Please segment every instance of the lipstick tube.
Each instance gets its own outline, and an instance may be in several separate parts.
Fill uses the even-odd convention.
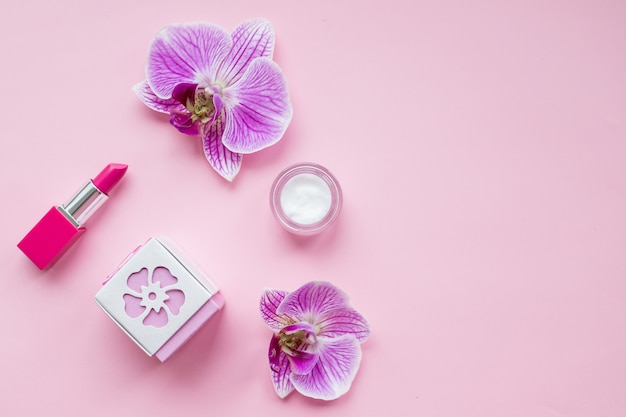
[[[52,207],[46,214],[16,246],[41,270],[51,267],[65,252],[86,230],[85,224],[107,199],[110,191],[123,177],[127,169],[127,165],[112,163],[104,168],[94,179],[89,181],[64,204]]]

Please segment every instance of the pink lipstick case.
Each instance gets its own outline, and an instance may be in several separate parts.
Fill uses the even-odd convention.
[[[96,301],[109,316],[150,356],[156,356],[162,363],[181,346],[224,306],[224,300],[216,286],[177,245],[167,238],[158,237],[150,239],[130,253],[126,258],[109,276],[95,297]]]
[[[46,269],[52,266],[72,245],[86,230],[85,225],[91,216],[107,201],[109,193],[122,178],[126,172],[128,165],[116,163],[110,163],[94,179],[89,181],[64,204],[52,207],[44,216],[18,244],[18,248],[40,269]]]

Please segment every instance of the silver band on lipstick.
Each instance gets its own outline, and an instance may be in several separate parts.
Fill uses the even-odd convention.
[[[73,224],[78,227],[82,227],[96,210],[107,200],[108,196],[98,189],[91,180],[90,180],[63,205],[57,206],[57,209]]]

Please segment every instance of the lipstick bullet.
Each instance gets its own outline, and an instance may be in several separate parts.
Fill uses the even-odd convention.
[[[128,167],[126,164],[112,163],[106,166],[93,180],[89,180],[83,187],[64,204],[52,207],[46,214],[17,245],[20,250],[40,269],[46,269],[52,266],[61,256],[86,230],[85,225],[88,220],[102,205],[108,199],[108,195],[113,188],[123,177]]]

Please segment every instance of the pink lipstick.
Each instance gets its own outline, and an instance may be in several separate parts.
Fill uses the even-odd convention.
[[[108,194],[124,175],[128,167],[126,164],[112,163],[106,166],[93,180],[89,180],[81,189],[64,204],[52,207],[46,214],[18,244],[18,248],[41,270],[48,268],[86,231],[85,224],[88,220],[108,198]]]

